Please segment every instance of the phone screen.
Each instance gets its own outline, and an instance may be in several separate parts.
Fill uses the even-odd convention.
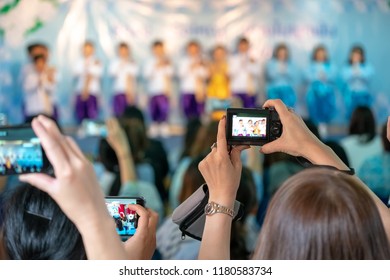
[[[138,223],[138,216],[135,211],[128,208],[128,205],[134,204],[138,204],[144,206],[144,199],[135,197],[131,198],[109,197],[104,200],[106,200],[106,204],[108,211],[113,218],[115,222],[116,228],[117,233],[122,237],[127,237],[132,236],[135,234]]]
[[[27,173],[36,173],[43,172],[47,167],[48,163],[41,146],[39,138],[35,134],[31,127],[22,126],[24,127],[14,127],[0,128],[0,175],[11,175]]]

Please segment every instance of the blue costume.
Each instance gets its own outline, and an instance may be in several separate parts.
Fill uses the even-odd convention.
[[[349,65],[343,69],[342,77],[345,85],[344,90],[344,96],[347,112],[347,117],[349,118],[356,107],[361,106],[371,106],[373,102],[373,97],[371,93],[370,85],[371,79],[374,73],[373,69],[370,65],[364,64],[359,64],[355,65]]]
[[[266,68],[266,77],[267,85],[266,89],[268,98],[271,99],[281,99],[287,106],[292,107],[295,105],[296,99],[296,94],[293,88],[293,77],[294,69],[291,63],[287,62],[281,62],[275,59],[272,59],[267,63]]]
[[[306,96],[306,100],[310,117],[313,122],[318,123],[329,123],[334,115],[336,110],[336,100],[334,84],[335,78],[335,68],[330,63],[324,62],[313,62],[310,66],[306,74],[306,78],[309,84]]]

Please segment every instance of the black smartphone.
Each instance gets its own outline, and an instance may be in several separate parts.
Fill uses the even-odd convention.
[[[106,197],[105,200],[108,211],[113,218],[115,222],[117,232],[123,240],[127,240],[130,237],[134,235],[138,226],[138,216],[136,212],[128,208],[128,205],[135,204],[141,205],[141,206],[145,207],[145,199],[142,197]]]
[[[35,134],[30,124],[22,126],[8,126],[0,127],[0,175],[4,176],[31,173],[41,173],[46,172],[50,169],[50,164],[41,146],[39,138]]]
[[[251,145],[260,146],[275,140],[281,136],[283,128],[277,112],[273,108],[259,109],[228,108],[226,114],[227,119],[226,132],[227,143],[230,145]]]

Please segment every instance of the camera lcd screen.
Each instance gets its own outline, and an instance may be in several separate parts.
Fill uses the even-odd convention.
[[[135,204],[140,204],[138,198],[106,198],[106,204],[108,211],[115,222],[116,228],[117,233],[121,236],[133,236],[136,231],[138,221],[138,216],[135,211],[128,208],[128,205]]]
[[[267,117],[261,116],[254,116],[250,114],[241,113],[243,114],[233,114],[232,119],[232,137],[238,137],[242,138],[244,137],[253,138],[253,137],[257,138],[266,139],[267,137]]]
[[[26,127],[24,128],[0,129],[0,175],[13,175],[17,174],[43,172],[44,167],[44,157],[40,142],[30,127]]]

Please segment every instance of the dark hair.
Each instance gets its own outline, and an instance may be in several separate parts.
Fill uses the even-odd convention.
[[[184,138],[184,147],[181,156],[181,159],[190,155],[190,152],[196,140],[196,136],[198,133],[202,125],[200,120],[198,119],[200,118],[193,118],[189,120],[188,121],[186,127],[186,132]]]
[[[362,59],[361,64],[365,64],[366,60],[364,48],[360,45],[354,45],[351,49],[349,54],[348,63],[351,64],[352,64],[352,54],[354,53],[358,53],[360,54]]]
[[[243,43],[248,44],[249,44],[249,40],[245,37],[239,37],[237,43],[238,41],[237,46]]]
[[[33,58],[33,62],[36,63],[41,60],[46,61],[46,57],[44,55],[40,54],[39,55],[35,55]]]
[[[125,110],[121,117],[121,118],[126,119],[137,119],[141,121],[144,127],[145,127],[145,122],[143,113],[140,109],[135,106],[127,106]]]
[[[134,119],[120,118],[119,121],[126,134],[128,138],[131,149],[132,156],[135,164],[142,162],[144,158],[144,154],[146,149],[148,145],[148,139],[146,133],[145,128],[143,124],[139,119]]]
[[[217,133],[218,129],[218,121],[212,121],[206,126],[202,126],[199,130],[196,136],[196,139],[192,148],[190,152],[190,156],[195,157],[196,157],[202,154],[202,153],[209,152],[211,146],[216,140]]]
[[[33,259],[37,260],[60,259],[86,259],[86,253],[83,244],[82,238],[75,225],[69,220],[56,203],[48,194],[29,185],[25,184],[14,189],[6,201],[3,228],[3,241],[6,252],[10,259],[24,260]]]
[[[312,53],[312,58],[311,56],[312,61],[316,61],[316,57],[318,52],[320,51],[324,51],[325,53],[325,62],[328,63],[329,61],[328,53],[326,47],[323,45],[319,45],[315,47]]]
[[[152,44],[152,48],[159,47],[163,47],[164,44],[162,40],[155,40]]]
[[[27,45],[27,51],[29,55],[31,55],[34,49],[38,47],[40,47],[47,50],[48,48],[46,44],[42,43],[34,43]]]
[[[325,259],[390,259],[389,242],[387,238],[377,206],[365,186],[354,177],[335,170],[320,168],[312,168],[301,172],[286,181],[271,200],[259,238],[254,258],[259,259],[310,259],[314,260]]]
[[[354,111],[351,118],[349,128],[349,134],[352,135],[367,136],[367,138],[363,139],[363,142],[367,143],[371,141],[375,137],[376,133],[376,125],[375,118],[370,108],[366,106],[358,106]]]
[[[129,45],[125,42],[121,42],[118,44],[118,48],[124,48],[129,49]]]
[[[179,202],[181,203],[183,202],[195,192],[201,185],[205,183],[205,181],[202,175],[199,170],[198,166],[200,162],[204,159],[205,155],[201,155],[192,160],[191,162],[184,174],[183,179],[181,191],[179,195]]]
[[[273,52],[273,58],[276,59],[278,54],[281,50],[285,50],[287,53],[287,59],[285,60],[289,60],[289,51],[288,46],[284,43],[280,43],[276,45]]]
[[[382,128],[381,135],[381,137],[384,149],[386,152],[390,152],[390,142],[387,138],[387,124],[385,123]]]
[[[244,211],[243,215],[241,219],[232,223],[231,235],[230,250],[230,258],[234,260],[245,260],[249,259],[251,253],[248,249],[246,245],[246,237],[247,229],[245,226],[245,221],[248,216],[254,209],[257,205],[256,193],[256,189],[255,184],[252,173],[249,168],[243,167],[239,186],[237,194],[236,200],[240,201],[244,206]]]

